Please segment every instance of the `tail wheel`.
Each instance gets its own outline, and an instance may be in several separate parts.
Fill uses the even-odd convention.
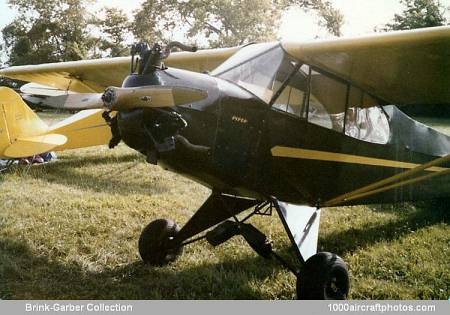
[[[182,247],[173,243],[172,240],[176,236],[180,229],[172,220],[162,219],[158,219],[148,224],[143,230],[139,239],[139,252],[142,259],[145,263],[156,266],[162,266],[175,260],[182,252]]]
[[[346,298],[349,291],[349,275],[347,267],[343,260],[335,254],[325,252],[321,252],[311,257],[306,261],[298,278],[297,279],[297,295],[299,299],[316,300],[341,300]]]

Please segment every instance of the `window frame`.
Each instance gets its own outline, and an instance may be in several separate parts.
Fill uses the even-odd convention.
[[[350,98],[350,94],[353,87],[361,91],[361,104],[365,97],[371,97],[379,104],[372,107],[378,107],[389,123],[390,117],[382,106],[388,104],[381,99],[373,95],[357,85],[354,84],[327,71],[311,65],[307,63],[297,60],[296,71],[293,71],[273,96],[269,103],[269,107],[288,115],[293,116],[299,119],[304,120],[309,123],[309,113],[311,90],[311,82],[312,72],[314,71],[330,79],[336,80],[337,82],[346,85],[346,94],[344,116],[343,127],[341,131],[338,131],[334,129],[329,129],[335,132],[340,133],[350,138],[365,142],[371,143],[371,142],[359,139],[346,134],[346,127],[349,113],[348,113]],[[273,106],[276,100],[287,87],[294,76],[305,64],[308,68],[307,79],[307,85],[302,103],[302,108],[299,115],[292,114],[287,111],[283,111],[274,107]]]

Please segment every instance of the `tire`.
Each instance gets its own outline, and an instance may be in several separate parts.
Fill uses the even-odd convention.
[[[182,246],[174,246],[169,241],[176,236],[180,229],[173,221],[165,219],[158,219],[148,224],[143,230],[140,236],[138,246],[140,255],[144,263],[156,266],[163,266],[173,261],[182,253]]]
[[[349,290],[349,275],[347,267],[343,260],[335,254],[324,252],[316,254],[308,259],[304,265],[297,280],[297,295],[298,299],[313,300],[342,300],[347,297]]]

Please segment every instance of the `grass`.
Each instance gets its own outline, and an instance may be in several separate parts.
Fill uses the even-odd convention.
[[[82,149],[60,153],[58,161],[43,166],[21,167],[2,175],[0,186],[0,299],[295,299],[295,277],[274,262],[258,257],[239,236],[214,249],[203,240],[186,247],[182,256],[176,262],[164,267],[151,267],[141,264],[137,251],[137,242],[141,229],[149,222],[157,218],[171,218],[183,225],[209,195],[209,190],[189,180],[144,162],[144,158],[125,146],[121,145],[112,151],[104,147]],[[447,299],[450,295],[450,249],[449,206],[443,203],[427,203],[327,208],[322,213],[319,249],[337,253],[348,263],[351,274],[351,299]],[[286,255],[289,244],[277,217],[256,217],[253,222],[271,237],[277,250]]]

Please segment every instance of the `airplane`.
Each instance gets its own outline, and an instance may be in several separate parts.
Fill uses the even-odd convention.
[[[277,260],[297,277],[297,298],[302,299],[342,299],[348,296],[350,284],[347,266],[340,256],[326,252],[316,253],[321,209],[336,206],[411,201],[449,197],[450,190],[450,138],[406,116],[397,106],[416,104],[423,105],[450,105],[450,26],[348,38],[330,39],[307,42],[281,42],[257,43],[231,48],[200,50],[174,42],[167,45],[138,43],[131,48],[131,57],[14,67],[0,71],[0,75],[73,92],[63,107],[80,110],[100,110],[111,130],[110,148],[121,141],[146,156],[147,161],[190,178],[210,188],[212,194],[182,228],[170,219],[155,219],[143,229],[138,242],[140,256],[146,264],[160,266],[173,262],[186,245],[204,239],[215,247],[240,234],[260,256]],[[269,237],[248,222],[255,215],[269,216],[278,214],[293,247],[295,263],[290,262],[274,251]],[[171,53],[175,46],[185,51]],[[243,218],[241,213],[251,209]]]
[[[104,120],[102,116],[104,110],[98,109],[94,109],[81,111],[49,127],[32,109],[30,109],[18,93],[7,87],[0,87],[0,159],[14,161],[14,159],[24,158],[51,151],[58,151],[107,144],[112,135],[109,127]]]

